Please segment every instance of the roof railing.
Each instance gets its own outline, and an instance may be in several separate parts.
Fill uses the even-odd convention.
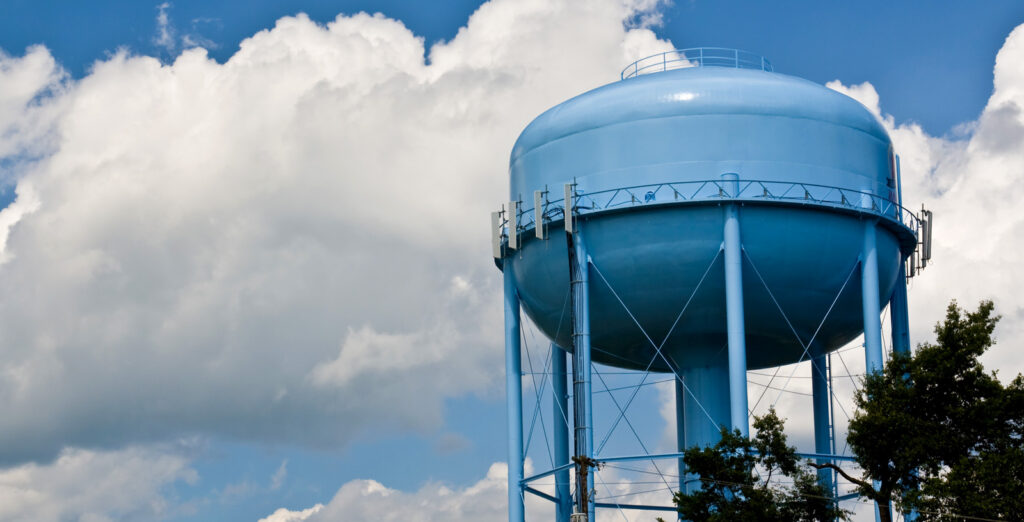
[[[721,67],[760,70],[773,73],[774,68],[770,62],[762,56],[746,51],[736,49],[709,47],[700,48],[680,49],[660,53],[643,58],[632,63],[621,71],[620,78],[624,80],[642,75],[676,69],[695,67]]]

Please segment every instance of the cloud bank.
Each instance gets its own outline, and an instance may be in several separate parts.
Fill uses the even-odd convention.
[[[0,519],[13,522],[53,522],[71,520],[87,522],[156,520],[182,512],[179,508],[164,497],[164,486],[181,481],[193,484],[199,476],[189,467],[188,459],[166,450],[133,447],[109,452],[72,449],[62,451],[58,458],[46,465],[25,464],[0,471]]]
[[[993,92],[979,118],[962,127],[970,132],[963,140],[930,136],[914,123],[896,123],[892,117],[881,113],[878,94],[868,82],[854,87],[831,81],[828,86],[854,97],[882,118],[901,157],[904,200],[907,206],[923,205],[934,211],[936,224],[934,233],[933,262],[911,285],[911,336],[915,343],[934,340],[933,325],[943,317],[945,307],[953,298],[969,309],[983,299],[992,299],[1003,318],[996,332],[998,343],[984,358],[990,369],[999,370],[1001,378],[1008,379],[1024,370],[1024,354],[1015,347],[1024,336],[1024,274],[1019,268],[1024,251],[1024,216],[1018,211],[1024,198],[1024,33],[1024,26],[1018,26],[1006,39],[995,60]]]
[[[637,55],[667,48],[649,29],[629,25],[657,3],[496,1],[482,6],[453,39],[429,48],[399,22],[380,15],[356,14],[320,26],[303,15],[285,18],[242,42],[238,53],[220,65],[199,49],[184,50],[172,64],[123,52],[95,64],[88,76],[72,83],[44,47],[31,48],[23,57],[0,56],[0,102],[4,175],[16,180],[17,201],[0,213],[0,229],[5,233],[0,281],[0,394],[6,409],[0,420],[0,463],[54,458],[64,447],[111,448],[193,434],[321,447],[338,447],[373,429],[438,430],[444,398],[469,393],[501,394],[500,302],[488,250],[487,213],[504,195],[507,154],[516,135],[532,116],[561,99],[614,79],[620,65]]]

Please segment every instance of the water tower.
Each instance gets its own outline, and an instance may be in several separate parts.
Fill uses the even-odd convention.
[[[585,484],[591,461],[629,460],[631,455],[594,455],[591,362],[644,372],[666,372],[676,379],[678,448],[715,443],[721,425],[749,433],[746,371],[812,360],[816,453],[826,460],[833,453],[826,355],[864,333],[866,368],[875,372],[883,365],[881,310],[890,303],[893,349],[909,352],[906,278],[927,261],[930,214],[915,215],[902,207],[898,162],[889,137],[877,118],[853,99],[806,80],[776,73],[766,59],[742,51],[702,48],[661,53],[629,65],[617,81],[572,98],[541,114],[519,136],[510,155],[510,201],[491,216],[494,256],[504,278],[509,449],[509,520],[523,521],[523,494],[537,494],[556,503],[557,520],[594,520],[594,509],[608,507],[581,488],[569,489],[569,472],[574,470],[577,484]],[[522,376],[520,358],[520,310],[556,345],[551,362],[555,409],[571,413],[572,437],[564,425],[553,434],[557,465],[532,477],[523,477]],[[529,486],[533,479],[555,477],[554,496]],[[566,356],[571,357],[572,405],[567,404]]]

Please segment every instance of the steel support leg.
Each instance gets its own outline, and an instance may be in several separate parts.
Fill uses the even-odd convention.
[[[882,371],[884,365],[881,340],[879,281],[878,268],[876,230],[876,223],[872,220],[865,220],[864,238],[861,262],[862,308],[863,315],[866,373],[873,373]],[[875,512],[876,520],[880,520],[877,503]]]
[[[819,355],[812,358],[812,379],[813,413],[815,448],[815,452],[819,454],[833,454],[831,439],[830,390],[830,383],[828,378],[827,355]],[[831,492],[833,488],[833,470],[822,469],[817,471],[819,481],[826,490]],[[824,464],[830,461],[826,459],[818,459],[818,464]]]
[[[577,224],[577,231],[570,236],[573,248],[572,263],[570,267],[572,300],[573,304],[573,351],[575,450],[576,456],[586,462],[594,457],[593,452],[591,377],[591,358],[589,304],[589,258],[582,233],[578,230],[582,224]],[[577,489],[576,512],[589,514],[590,522],[595,521],[593,490],[595,469],[583,464],[578,464],[576,468]],[[579,487],[585,483],[585,488]]]
[[[724,251],[728,346],[729,387],[731,421],[731,428],[739,430],[744,437],[749,435],[745,337],[742,273],[742,258],[738,203],[725,204]],[[733,197],[738,195],[738,175],[730,173],[722,176],[728,190]]]
[[[901,353],[909,355],[911,351],[911,346],[909,336],[909,320],[908,299],[906,283],[906,267],[905,263],[901,263],[899,274],[893,294],[890,301],[890,310],[892,329],[892,344],[894,353]]]
[[[882,312],[879,300],[879,253],[876,238],[876,223],[871,220],[864,220],[864,248],[860,260],[860,281],[861,305],[864,316],[864,359],[867,373],[882,372],[883,363],[882,356]]]
[[[685,452],[687,448],[685,430],[686,410],[685,405],[686,397],[686,393],[680,381],[677,378],[674,382],[675,386],[677,443],[677,452]],[[686,467],[683,459],[679,457],[678,462],[679,488],[679,492],[687,492],[687,486]]]
[[[568,402],[566,352],[553,342],[551,346],[552,389],[553,399],[552,412],[554,463],[555,467],[569,463],[569,428],[567,420],[569,415]],[[569,470],[565,469],[555,474],[555,495],[557,502],[555,508],[555,522],[569,522],[572,510],[572,500],[570,488]]]
[[[707,361],[708,366],[683,368],[678,371],[692,395],[684,390],[680,382],[676,379],[677,419],[677,441],[681,451],[694,446],[712,446],[720,440],[720,426],[727,426],[730,421],[729,362],[726,354],[722,353],[719,357]],[[692,493],[703,487],[696,475],[681,474],[682,491]]]
[[[884,364],[882,351],[880,313],[879,282],[876,236],[876,223],[872,220],[865,221],[861,276],[862,292],[862,304],[865,350],[866,373],[878,372],[882,370]]]
[[[522,387],[520,329],[520,304],[511,266],[507,258],[503,267],[504,288],[504,301],[506,368],[506,395],[508,426],[508,521],[513,522],[525,522],[525,513],[521,482],[524,477],[524,468],[522,414]]]
[[[911,348],[909,336],[909,318],[908,299],[906,283],[906,263],[901,263],[898,279],[890,303],[890,309],[892,328],[892,344],[894,353],[899,353],[907,355],[911,355]],[[904,521],[911,522],[917,520],[917,512],[911,511],[904,514]]]

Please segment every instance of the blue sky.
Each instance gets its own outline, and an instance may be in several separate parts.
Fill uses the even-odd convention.
[[[893,138],[905,155],[910,195],[949,214],[948,268],[954,274],[977,261],[954,253],[975,234],[952,225],[974,223],[974,214],[954,218],[957,207],[993,209],[1012,223],[1014,205],[984,200],[972,172],[1019,172],[1019,155],[972,156],[967,144],[985,145],[978,127],[1016,140],[1015,126],[981,113],[989,102],[1015,103],[1011,63],[1004,95],[993,96],[993,67],[1009,33],[1024,21],[1024,3],[1013,1],[959,2],[681,1],[655,8],[662,22],[627,34],[620,20],[605,20],[615,9],[547,12],[536,3],[502,1],[487,20],[510,20],[465,31],[469,49],[454,45],[433,59],[444,72],[439,80],[408,60],[410,40],[393,26],[361,18],[349,20],[344,39],[328,40],[323,24],[360,11],[384,13],[430,45],[454,40],[480,2],[175,1],[167,2],[6,0],[0,8],[0,65],[26,74],[40,94],[22,101],[0,82],[0,163],[6,205],[22,194],[0,218],[7,250],[0,251],[0,294],[19,297],[0,303],[0,333],[0,355],[10,376],[40,368],[41,380],[0,427],[19,443],[1,458],[12,474],[34,462],[61,475],[62,458],[85,454],[127,470],[125,452],[140,448],[141,460],[168,474],[137,498],[160,500],[161,510],[108,501],[114,519],[257,520],[280,508],[299,510],[330,501],[343,485],[366,478],[411,495],[437,481],[459,491],[481,482],[490,465],[505,460],[503,381],[496,322],[498,273],[487,261],[483,224],[488,209],[500,201],[507,153],[522,126],[549,105],[613,77],[629,60],[599,52],[649,47],[668,40],[676,47],[737,47],[767,56],[779,71],[823,83],[837,80],[865,104],[876,91]],[[1012,333],[1024,322],[1021,281],[980,281],[950,289],[925,281],[919,284],[915,327],[920,339],[950,291],[969,299],[1003,296]],[[654,448],[665,444],[662,391],[646,389],[633,419]],[[241,42],[263,31],[235,71],[201,62],[186,50],[198,44],[220,65],[237,53]],[[1013,248],[991,263],[993,274],[1008,274],[1020,239],[1000,228],[988,239]],[[334,71],[303,85],[303,78],[347,59],[365,85]],[[546,452],[539,422],[530,454],[542,467]],[[54,520],[105,511],[70,503]],[[531,336],[531,364],[542,366],[547,346]],[[280,18],[305,12],[319,27],[291,19],[281,30],[269,31]],[[630,433],[618,430],[608,448],[633,450]],[[156,56],[165,68],[140,60],[111,58],[120,48],[133,57]],[[58,68],[25,49],[45,45]],[[1010,371],[1024,366],[1019,356],[1000,356]],[[25,483],[58,499],[77,496]],[[355,34],[385,45],[366,50]],[[262,76],[263,59],[281,66]],[[609,372],[609,387],[626,382]],[[8,507],[0,488],[0,519]],[[23,519],[48,519],[40,510]],[[88,489],[89,479],[66,486]]]
[[[1024,4],[1011,0],[994,0],[977,3],[948,0],[933,2],[845,2],[787,1],[782,3],[732,0],[713,2],[683,0],[664,10],[664,25],[654,30],[681,48],[711,46],[746,49],[769,57],[780,71],[824,83],[838,78],[846,83],[872,82],[886,104],[885,110],[901,121],[914,120],[933,134],[944,134],[957,124],[976,118],[991,92],[992,60],[1008,32],[1024,19]],[[44,43],[75,77],[85,74],[92,63],[123,45],[134,52],[169,57],[166,50],[154,45],[158,4],[109,0],[96,2],[7,0],[0,22],[0,48],[14,54],[33,44]],[[246,1],[178,1],[170,3],[167,13],[179,31],[195,33],[214,45],[209,54],[222,62],[235,52],[240,40],[269,27],[282,16],[305,12],[313,19],[326,23],[340,13],[379,12],[401,21],[429,43],[451,39],[481,2],[456,0],[439,3],[396,1]]]

